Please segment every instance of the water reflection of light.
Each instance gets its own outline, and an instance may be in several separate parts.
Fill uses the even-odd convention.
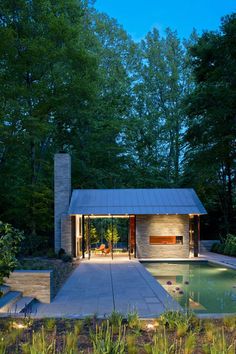
[[[217,270],[222,271],[227,271],[229,269],[227,268],[217,268]]]

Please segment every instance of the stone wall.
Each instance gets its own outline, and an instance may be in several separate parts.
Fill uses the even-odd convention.
[[[189,258],[189,215],[136,215],[136,236],[137,258]],[[149,240],[149,236],[183,236],[183,244],[163,245],[150,245]]]
[[[12,291],[19,291],[23,293],[23,296],[29,296],[34,298],[44,303],[50,303],[54,295],[53,272],[52,270],[16,270],[10,274],[9,278],[5,278],[4,281],[5,284],[10,286]]]
[[[72,223],[71,216],[66,214],[63,214],[61,218],[61,248],[63,248],[67,254],[72,255],[73,246],[72,239]]]
[[[61,239],[64,237],[61,233],[61,223],[62,215],[68,212],[71,194],[71,159],[69,154],[65,153],[55,154],[54,161],[54,233],[55,231],[54,238],[55,252],[58,252],[61,247]]]

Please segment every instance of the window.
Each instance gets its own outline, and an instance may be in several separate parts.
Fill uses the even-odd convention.
[[[183,244],[183,236],[151,236],[150,235],[149,240],[150,245],[168,245],[179,244]]]

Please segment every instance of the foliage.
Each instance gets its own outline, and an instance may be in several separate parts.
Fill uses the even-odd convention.
[[[180,40],[176,32],[168,28],[162,36],[155,28],[136,44],[115,19],[96,11],[92,1],[72,0],[9,1],[3,0],[1,4],[0,42],[0,86],[0,218],[23,230],[27,236],[23,249],[27,255],[38,254],[53,246],[53,190],[52,185],[54,153],[60,151],[70,152],[73,159],[72,177],[75,188],[171,187],[194,187],[206,205],[209,214],[200,230],[208,236],[231,233],[236,231],[235,208],[235,81],[235,45],[236,21],[235,14],[224,17],[219,31],[204,33],[199,39],[194,30],[188,40]],[[98,239],[97,231],[91,228],[92,240],[96,243]]]
[[[72,262],[72,256],[67,254],[64,254],[61,259],[62,259],[63,262]]]
[[[4,223],[0,221],[0,286],[3,282],[3,278],[5,277],[9,277],[10,273],[15,269],[17,265],[17,261],[16,256],[18,254],[20,247],[20,243],[22,242],[23,238],[23,233],[18,230],[14,228],[9,224]]]
[[[192,326],[191,330],[183,337],[178,337],[176,330],[171,330],[167,327],[160,325],[151,329],[147,329],[150,324],[150,320],[139,320],[144,322],[143,329],[138,335],[133,333],[133,330],[128,327],[124,324],[120,324],[117,333],[114,333],[113,327],[108,320],[102,320],[96,319],[94,323],[87,326],[85,320],[61,319],[50,320],[46,319],[36,319],[26,322],[23,318],[9,319],[2,319],[0,322],[0,333],[1,337],[0,346],[0,353],[42,353],[52,354],[56,353],[60,354],[89,353],[128,353],[132,354],[139,353],[162,354],[192,354],[203,353],[208,354],[235,353],[235,347],[236,343],[235,338],[236,331],[235,324],[235,316],[231,316],[230,318],[205,320],[196,320]],[[198,329],[201,321],[201,331]]]
[[[123,319],[123,315],[120,312],[113,310],[111,314],[108,317],[108,321],[111,326],[112,326],[114,333],[117,333],[122,324]]]
[[[56,352],[56,343],[55,339],[49,344],[47,340],[46,341],[46,336],[44,327],[42,326],[40,331],[37,332],[32,334],[32,343],[24,343],[22,346],[22,352],[25,354],[39,354],[37,353],[46,354],[55,354]]]
[[[200,37],[195,45],[190,48],[191,63],[195,80],[195,87],[185,102],[188,119],[188,126],[185,138],[188,148],[185,154],[185,182],[195,186],[203,198],[210,213],[209,221],[211,222],[213,231],[225,235],[230,232],[234,232],[236,228],[235,211],[235,195],[234,191],[236,182],[235,175],[235,138],[236,134],[235,111],[236,74],[234,68],[236,63],[234,39],[236,34],[236,13],[223,18],[220,30],[216,32],[206,32]]]
[[[118,231],[116,225],[110,225],[106,231],[105,236],[106,241],[109,243],[109,246],[111,243],[115,244],[119,241],[120,237],[119,238]]]
[[[172,311],[166,311],[165,313],[160,316],[161,323],[165,326],[172,330],[177,329],[177,334],[180,336],[185,335],[187,332],[191,327],[195,320],[195,316],[192,312]]]
[[[135,311],[129,312],[128,311],[127,317],[127,321],[128,327],[136,332],[139,332],[141,329],[141,322],[139,318],[138,312],[134,310]]]
[[[84,131],[89,127],[88,114],[84,113],[85,107],[89,107],[95,96],[96,68],[96,59],[85,43],[91,43],[91,37],[89,31],[85,25],[85,9],[82,1],[72,0],[66,0],[52,1],[42,0],[35,2],[18,0],[13,2],[3,0],[1,4],[1,18],[0,31],[1,35],[0,56],[1,64],[0,81],[1,85],[0,126],[1,133],[0,150],[0,196],[1,204],[0,213],[3,218],[22,228],[30,235],[40,234],[46,236],[52,232],[53,220],[53,193],[51,184],[53,155],[56,151],[73,150],[73,144],[78,144],[78,135],[85,137]]]
[[[94,333],[91,332],[90,335],[92,341],[93,347],[93,353],[96,354],[110,353],[111,354],[121,354],[125,353],[125,327],[119,326],[118,335],[118,336],[115,341],[113,338],[113,332],[112,325],[111,327],[108,320],[105,325],[103,323],[100,327],[96,326],[96,332]]]
[[[89,231],[90,240],[91,244],[98,243],[99,241],[99,236],[97,232],[96,228],[90,221],[90,225],[88,227],[88,223],[89,222],[85,223],[85,236],[86,240],[88,237],[88,233]]]
[[[227,234],[223,242],[224,243],[214,243],[212,246],[211,251],[214,252],[223,254],[231,256],[236,256],[236,236],[232,234]]]

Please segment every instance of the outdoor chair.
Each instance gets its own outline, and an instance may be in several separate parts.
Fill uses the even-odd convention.
[[[110,253],[110,248],[105,249],[107,248],[105,248],[103,251],[104,254],[106,255]]]
[[[101,244],[100,247],[95,249],[95,255],[98,251],[99,252],[103,253],[105,250],[105,244]]]

